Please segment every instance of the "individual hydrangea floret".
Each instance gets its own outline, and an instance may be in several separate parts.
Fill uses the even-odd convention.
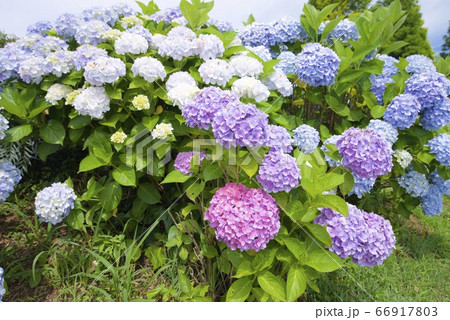
[[[161,123],[156,125],[151,134],[153,139],[161,139],[161,140],[165,139],[169,136],[172,135],[173,129],[172,124],[168,123]]]
[[[275,90],[279,92],[282,96],[287,97],[291,96],[293,93],[293,86],[291,82],[289,80],[284,72],[279,69],[276,68],[275,71],[268,76],[262,79],[262,82],[271,90]]]
[[[119,132],[115,132],[110,138],[110,141],[114,143],[120,144],[124,143],[127,136],[124,132],[118,131]]]
[[[75,38],[78,44],[82,45],[85,44],[90,44],[95,46],[106,41],[101,37],[105,32],[111,29],[105,22],[98,20],[91,20],[77,26],[76,29]]]
[[[117,54],[123,55],[127,53],[137,54],[141,54],[147,52],[149,45],[147,39],[142,36],[138,34],[127,32],[123,32],[121,36],[115,41],[115,49]]]
[[[8,161],[2,161],[0,164],[0,203],[3,203],[10,195],[14,191],[14,187],[19,183],[22,177],[21,175],[21,171],[13,165]]]
[[[233,183],[227,183],[225,187],[219,188],[209,203],[209,208],[205,213],[205,219],[215,231],[217,240],[223,242],[233,250],[238,249],[242,251],[249,250],[259,251],[265,249],[269,241],[273,239],[280,229],[280,224],[279,209],[273,197],[260,189],[251,189],[239,184]]]
[[[428,181],[426,175],[412,170],[397,179],[400,186],[404,188],[408,194],[409,194],[413,197],[420,197],[425,195],[429,190],[430,186]]]
[[[200,89],[196,86],[193,86],[189,84],[185,83],[182,83],[177,86],[169,90],[167,93],[168,100],[172,102],[173,104],[181,109],[198,93]]]
[[[54,84],[49,88],[45,97],[45,100],[53,105],[57,105],[59,100],[67,98],[67,97],[73,90],[70,86],[57,83],[55,84]]]
[[[1,303],[4,295],[5,295],[6,291],[4,281],[4,272],[3,268],[0,267],[0,301]]]
[[[199,55],[201,59],[206,60],[211,59],[215,59],[222,56],[225,50],[223,43],[216,35],[208,34],[200,34],[198,38],[194,42],[195,53]]]
[[[232,23],[227,21],[220,20],[212,18],[211,18],[207,21],[207,25],[212,26],[214,26],[222,33],[235,30],[234,29],[234,27]]]
[[[428,142],[427,146],[430,148],[430,153],[435,154],[435,156],[436,160],[440,162],[440,164],[446,166],[446,167],[450,167],[450,134],[447,134],[443,133],[436,136]]]
[[[275,125],[268,125],[268,131],[269,135],[268,138],[267,146],[271,147],[270,151],[281,151],[286,153],[290,153],[293,149],[292,145],[293,141],[289,133],[284,127]]]
[[[256,77],[260,75],[263,71],[263,66],[261,62],[254,58],[243,55],[238,55],[230,58],[230,64],[234,70],[234,74],[240,77],[250,76],[251,77]]]
[[[331,151],[327,148],[327,145],[332,145],[336,146],[336,142],[340,139],[340,135],[333,135],[324,142],[321,148],[321,149],[324,153],[324,155],[325,159],[330,167],[337,167],[341,165],[341,161],[332,159],[332,158],[326,153]]]
[[[393,153],[393,155],[396,159],[400,166],[404,169],[406,169],[411,163],[413,159],[412,155],[407,151],[405,150],[395,150]]]
[[[416,97],[420,104],[421,104],[422,110],[426,108],[430,108],[440,103],[447,97],[448,93],[448,87],[447,78],[441,74],[436,72],[428,72],[426,73],[420,73],[412,75],[406,82],[405,93],[408,93]]]
[[[87,64],[85,68],[84,76],[87,82],[91,84],[96,86],[100,86],[106,83],[112,83],[116,81],[121,77],[125,76],[126,72],[126,67],[122,60],[117,58],[105,57],[99,57],[99,58]]]
[[[275,193],[280,191],[284,191],[288,192],[298,186],[301,177],[296,158],[293,157],[281,151],[270,151],[264,158],[256,177],[258,181],[266,192]]]
[[[132,101],[132,105],[138,110],[146,110],[150,109],[150,105],[149,98],[145,95],[140,94],[140,95],[135,96]]]
[[[61,222],[64,218],[68,216],[70,212],[74,207],[74,203],[77,198],[72,188],[71,188],[65,183],[54,183],[49,187],[45,188],[38,193],[35,199],[35,203],[36,213],[40,221],[50,223],[55,225]]]
[[[414,123],[418,116],[421,107],[419,102],[413,95],[409,94],[401,94],[393,99],[387,108],[384,115],[384,120],[389,123],[394,127],[400,129],[406,129],[411,127]]]
[[[212,124],[212,129],[215,137],[219,143],[227,148],[234,146],[248,147],[263,146],[267,144],[268,134],[268,115],[259,110],[253,104],[244,104],[238,101],[232,101],[224,108],[219,111],[214,118]]]
[[[186,120],[186,125],[190,127],[196,127],[202,129],[209,129],[210,126],[217,112],[226,107],[231,101],[238,101],[238,97],[233,94],[229,91],[226,91],[216,87],[206,87],[199,91],[197,95],[185,105],[182,107],[182,114]]]
[[[164,67],[160,61],[154,58],[150,57],[140,57],[135,60],[133,66],[132,64],[131,70],[135,76],[139,75],[149,82],[153,82],[159,78],[163,79],[166,77],[166,73]]]
[[[311,86],[317,87],[318,86],[329,86],[333,84],[339,68],[340,60],[336,53],[332,50],[317,43],[310,43],[304,46],[302,51],[297,57],[296,63],[297,67],[297,74],[300,80],[305,82]]]
[[[251,77],[243,77],[235,81],[232,86],[232,92],[236,94],[237,96],[241,97],[245,97],[253,99],[258,102],[267,100],[270,94],[269,89],[259,80],[255,78]]]
[[[336,145],[342,158],[342,164],[344,168],[349,169],[362,178],[377,177],[389,173],[391,170],[393,165],[392,160],[392,149],[391,147],[384,137],[382,137],[374,131],[369,129],[350,128],[343,133],[337,141]]]
[[[293,131],[294,145],[296,145],[302,152],[306,154],[310,154],[314,152],[314,151],[318,146],[320,139],[319,132],[314,128],[308,125],[304,124],[305,125],[301,125]]]
[[[224,60],[218,59],[211,59],[213,60],[208,60],[201,65],[198,70],[202,79],[205,84],[210,84],[214,85],[225,86],[228,82],[234,75],[234,69],[229,63]]]
[[[438,130],[444,126],[450,123],[450,98],[445,98],[440,102],[439,102],[433,106],[423,109],[420,118],[420,123],[423,128],[427,130],[434,130],[432,131]]]
[[[187,84],[193,86],[197,86],[197,84],[194,78],[187,72],[183,71],[179,71],[172,74],[171,74],[166,82],[165,86],[167,91],[172,89],[177,86],[181,84]]]
[[[360,36],[357,28],[355,23],[354,22],[347,19],[342,19],[336,26],[327,36],[327,41],[329,44],[333,44],[337,39],[341,42],[348,42],[348,40],[352,40],[356,41],[358,40]]]
[[[391,146],[397,141],[398,137],[398,131],[389,123],[388,122],[376,119],[372,119],[366,129],[370,129],[376,132],[381,136],[385,138],[386,140]]]
[[[268,47],[272,46],[276,44],[278,40],[276,32],[272,24],[262,23],[253,22],[252,24],[245,26],[239,30],[238,35],[242,42],[244,46],[251,46],[253,47],[262,45],[263,46]]]
[[[352,173],[354,180],[354,186],[352,189],[349,193],[349,195],[353,195],[354,193],[360,200],[363,196],[363,195],[370,192],[375,184],[376,178],[361,178],[357,175],[353,173]]]
[[[5,138],[6,134],[5,133],[7,129],[8,131],[9,126],[9,122],[1,113],[0,116],[0,140],[3,140]]]
[[[297,59],[296,55],[292,52],[288,51],[283,51],[285,52],[281,52],[277,58],[278,60],[282,60],[276,65],[276,68],[278,68],[282,70],[285,74],[296,74],[297,69],[296,64],[296,59]]]
[[[320,209],[321,213],[313,222],[322,225],[326,225],[327,230],[332,240],[332,244],[329,250],[335,253],[342,258],[351,257],[353,262],[361,266],[370,266],[381,265],[386,258],[393,252],[396,242],[392,227],[389,221],[380,216],[373,213],[368,213],[348,203],[349,212],[347,218],[337,212],[327,208]]]
[[[255,47],[247,47],[245,48],[255,54],[263,60],[266,61],[272,60],[272,56],[270,50],[267,48],[263,46],[259,46]],[[246,52],[241,52],[244,54],[246,54]]]
[[[90,45],[83,45],[79,47],[78,47],[75,52],[73,56],[73,62],[76,69],[79,70],[83,69],[89,63],[93,61],[94,61],[100,57],[108,57],[108,54],[106,50]]]
[[[420,198],[423,213],[429,216],[433,216],[438,215],[442,212],[443,208],[443,194],[441,193],[437,185],[434,185],[430,186],[429,190],[425,195]]]
[[[75,98],[73,102],[73,105],[80,115],[88,115],[93,118],[102,119],[104,113],[110,110],[110,99],[103,87],[88,87],[80,92]]]
[[[436,68],[432,60],[427,57],[417,54],[419,55],[413,55],[406,57],[407,62],[409,63],[407,67],[406,65],[405,71],[411,74],[429,72],[436,72]]]
[[[199,159],[198,163],[193,163],[194,152],[181,152],[176,157],[174,165],[175,169],[186,175],[192,175],[193,173],[191,170],[191,164],[193,165],[197,165],[200,167],[203,160],[206,156],[207,155],[203,152],[196,152],[198,155],[198,159]]]

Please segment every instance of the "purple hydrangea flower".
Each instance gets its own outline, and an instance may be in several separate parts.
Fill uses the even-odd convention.
[[[20,181],[22,177],[21,175],[21,171],[13,165],[8,161],[2,161],[0,164],[0,203],[4,202],[14,190],[14,188]]]
[[[321,214],[313,222],[322,225],[326,225],[327,230],[331,237],[332,241],[332,245],[329,249],[341,258],[352,257],[352,261],[357,264],[363,266],[370,266],[381,265],[386,258],[393,252],[396,240],[390,222],[382,217],[373,213],[368,213],[350,204],[347,218],[336,212],[328,208],[321,209]]]
[[[182,114],[186,120],[186,125],[190,127],[196,127],[202,129],[209,129],[210,126],[216,114],[222,109],[226,107],[229,103],[238,101],[238,97],[233,94],[229,91],[226,91],[216,87],[208,87],[204,88],[182,108]]]
[[[444,133],[445,134],[440,134],[436,136],[428,142],[427,146],[430,148],[430,153],[435,154],[435,159],[441,163],[439,164],[446,166],[446,167],[450,167],[450,134],[446,134]]]
[[[58,17],[55,23],[54,28],[56,33],[61,36],[66,40],[70,40],[73,39],[76,33],[76,28],[82,24],[86,22],[84,21],[83,21],[82,17],[78,15],[67,13],[65,13]]]
[[[314,152],[314,151],[318,146],[320,139],[319,132],[314,128],[308,125],[304,124],[305,125],[301,125],[293,131],[294,145],[296,145],[302,152],[306,154],[310,154]]]
[[[216,237],[218,241],[222,241],[233,250],[240,249],[241,251],[250,250],[260,251],[264,249],[269,241],[278,233],[280,226],[279,209],[274,199],[268,194],[260,189],[251,189],[239,184],[233,183],[229,183],[217,191],[210,202],[210,207],[205,213],[205,220],[209,221],[211,227],[215,229]]]
[[[407,60],[409,64],[408,65],[405,69],[405,71],[411,74],[429,72],[436,72],[436,68],[434,65],[432,60],[422,55],[413,55],[406,57],[406,61]]]
[[[70,212],[74,207],[74,203],[77,198],[72,188],[70,188],[66,183],[54,183],[49,187],[45,188],[38,193],[35,200],[36,213],[40,221],[48,222],[55,225],[61,222],[64,218],[68,216]]]
[[[268,125],[268,135],[269,133],[268,139],[267,146],[271,147],[271,151],[281,151],[286,153],[290,153],[293,148],[292,146],[293,140],[288,132],[284,127],[275,125]]]
[[[439,73],[434,72],[430,72],[426,73],[420,73],[412,75],[406,82],[405,92],[415,96],[421,105],[422,109],[429,108],[439,104],[447,97],[448,91],[448,85],[446,77]]]
[[[302,52],[297,57],[296,63],[297,67],[297,74],[300,80],[305,82],[311,86],[317,87],[318,86],[329,86],[333,84],[339,68],[340,59],[334,51],[317,43],[310,43],[304,46]]]
[[[276,42],[279,44],[284,43],[292,43],[298,41],[305,42],[311,38],[304,29],[299,20],[288,16],[286,16],[272,23],[273,29],[274,29]]]
[[[408,194],[409,194],[413,197],[420,197],[425,195],[429,190],[430,186],[426,177],[425,174],[422,174],[413,170],[412,170],[397,179],[400,186],[404,188]]]
[[[177,155],[177,156],[175,160],[174,167],[182,173],[186,175],[192,175],[193,173],[191,170],[191,165],[192,159],[194,155],[194,152],[182,152]],[[206,156],[206,153],[202,152],[196,152],[199,156],[199,163],[193,165],[197,165],[200,167],[203,160]]]
[[[383,119],[394,127],[400,129],[406,129],[411,127],[414,123],[418,116],[421,107],[419,102],[413,95],[409,94],[401,94],[392,100],[385,112]]]
[[[376,119],[372,119],[366,129],[370,129],[376,132],[381,136],[385,138],[386,140],[391,146],[397,141],[398,137],[398,131],[389,123],[388,122]]]
[[[342,164],[344,168],[349,169],[362,178],[377,177],[389,173],[393,167],[392,158],[392,149],[388,142],[374,131],[369,129],[350,128],[344,132],[336,143],[339,152],[342,158]]]
[[[253,104],[244,104],[238,101],[233,101],[219,111],[214,118],[212,124],[212,129],[215,137],[219,143],[227,148],[231,146],[246,146],[248,147],[263,146],[267,144],[268,134],[268,115],[259,110]]]
[[[295,157],[293,157],[280,151],[270,151],[264,158],[262,164],[259,168],[258,174],[256,177],[258,181],[266,192],[277,193],[275,192],[284,191],[288,192],[298,186],[301,177],[299,168]]]
[[[450,123],[450,98],[444,98],[444,99],[431,107],[423,108],[420,118],[420,123],[423,128],[427,130],[438,130],[444,126]]]

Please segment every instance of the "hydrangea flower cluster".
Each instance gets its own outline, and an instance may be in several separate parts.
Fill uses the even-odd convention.
[[[8,131],[9,126],[9,122],[1,113],[0,116],[0,140],[3,140],[5,138],[6,134],[5,133],[7,129]]]
[[[401,94],[393,99],[387,108],[384,115],[384,120],[389,123],[394,127],[400,129],[406,129],[411,127],[414,123],[418,116],[421,107],[419,102],[413,95],[409,94]]]
[[[411,163],[413,159],[412,155],[407,151],[405,150],[395,150],[393,153],[393,155],[396,159],[400,166],[404,169],[406,169]]]
[[[405,71],[411,74],[420,73],[432,72],[436,72],[436,68],[434,65],[432,60],[422,55],[413,55],[406,57],[406,59],[409,63],[407,67],[406,65]]]
[[[219,38],[215,35],[210,34],[210,35],[201,34],[194,42],[194,46],[198,48],[196,52],[202,60],[214,59],[222,56],[225,50],[223,43]]]
[[[447,96],[448,84],[448,80],[442,74],[436,73],[423,73],[413,74],[406,82],[405,93],[408,93],[416,97],[421,105],[423,111],[426,108],[432,108],[437,105],[444,100]]]
[[[225,86],[228,82],[234,75],[234,69],[229,63],[224,60],[218,59],[212,59],[208,60],[201,65],[198,70],[202,79],[205,84],[210,84],[214,85]]]
[[[212,129],[215,137],[219,143],[227,148],[231,146],[242,146],[253,147],[266,145],[268,137],[268,115],[259,110],[253,104],[244,104],[238,101],[232,101],[224,108],[219,111],[214,118],[212,124]]]
[[[167,96],[168,98],[174,105],[179,107],[180,109],[188,103],[189,103],[192,98],[198,93],[200,89],[196,86],[193,86],[187,83],[182,83],[171,89],[167,92]]]
[[[387,55],[376,55],[376,58],[384,62],[383,68],[382,70],[382,74],[377,76],[371,75],[370,79],[372,84],[371,90],[377,98],[377,104],[383,104],[383,98],[387,83],[392,83],[394,82],[392,78],[393,75],[397,74],[399,69],[394,65],[400,61],[396,59]]]
[[[110,141],[114,143],[120,144],[124,143],[127,136],[124,132],[118,131],[119,132],[115,132],[110,138]]]
[[[398,137],[398,131],[389,123],[388,122],[376,119],[371,119],[367,128],[368,129],[373,130],[381,136],[385,138],[386,140],[391,146],[397,141]]]
[[[293,131],[294,145],[296,145],[302,152],[306,154],[310,154],[314,152],[314,151],[318,146],[320,139],[319,132],[314,128],[308,125],[304,124],[305,125],[301,125]]]
[[[263,71],[263,66],[261,62],[254,58],[243,55],[233,56],[230,60],[230,64],[234,71],[234,75],[241,77],[249,76],[252,77],[256,77],[260,75]]]
[[[344,132],[336,143],[339,152],[342,158],[342,164],[344,168],[349,169],[360,177],[363,178],[375,178],[381,175],[388,174],[391,170],[393,165],[392,160],[392,149],[388,142],[374,131],[369,129],[350,128]]]
[[[352,173],[354,180],[354,186],[352,189],[349,193],[349,195],[353,195],[354,193],[360,200],[363,196],[363,195],[370,192],[375,184],[376,178],[370,178],[372,177],[366,178],[361,178],[357,175],[353,173]]]
[[[153,139],[165,139],[170,135],[172,134],[173,128],[171,124],[169,123],[161,123],[156,125],[151,134]]]
[[[104,113],[110,110],[110,99],[103,87],[88,87],[77,94],[73,102],[73,105],[80,115],[88,115],[93,118],[102,119]]]
[[[262,46],[269,47],[277,44],[277,37],[276,32],[273,25],[264,23],[253,22],[252,24],[245,26],[239,30],[238,35],[239,39],[241,40],[244,46],[252,46],[250,47]]]
[[[309,41],[310,37],[301,24],[298,20],[293,18],[289,16],[286,16],[276,21],[271,23],[275,34],[275,41],[279,44],[286,43],[290,43],[294,42],[298,40],[302,42]]]
[[[5,295],[6,291],[4,284],[4,272],[3,268],[0,267],[0,301],[1,303],[4,295]]]
[[[436,169],[435,171],[430,174],[429,176],[429,180],[431,184],[437,186],[440,193],[447,195],[450,194],[450,180],[446,180],[444,181],[439,175]]]
[[[160,61],[154,58],[150,57],[140,57],[135,60],[133,66],[132,64],[131,70],[135,76],[139,75],[149,82],[153,82],[159,78],[163,79],[166,77],[166,73],[164,67]]]
[[[3,203],[10,195],[14,191],[14,187],[19,183],[22,177],[21,175],[21,171],[13,165],[8,161],[2,161],[0,164],[0,203]]]
[[[105,57],[100,57],[92,62],[88,63],[85,67],[84,78],[85,76],[86,81],[95,86],[100,86],[106,83],[113,83],[126,74],[126,67],[122,60],[117,58]]]
[[[347,19],[342,19],[336,26],[328,35],[326,38],[329,44],[333,44],[335,40],[334,39],[338,40],[342,42],[348,42],[349,39],[356,41],[358,40],[360,36],[355,23]]]
[[[147,40],[149,47],[153,38],[151,32],[147,29],[144,27],[140,25],[137,25],[133,27],[126,30],[129,33],[136,34],[141,36]]]
[[[280,191],[284,191],[288,192],[298,186],[301,177],[296,158],[293,157],[281,151],[270,151],[264,158],[262,164],[259,168],[258,174],[256,177],[258,181],[266,192],[275,193]]]
[[[302,52],[297,57],[296,63],[297,67],[297,74],[300,80],[305,82],[311,86],[317,87],[318,86],[329,86],[333,84],[339,68],[340,59],[334,51],[317,43],[310,43],[304,46]]]
[[[427,145],[430,149],[430,153],[435,154],[435,159],[441,163],[439,164],[446,166],[446,167],[450,167],[450,134],[439,134],[429,141]]]
[[[202,129],[209,129],[210,126],[216,114],[222,109],[227,107],[230,102],[238,101],[238,97],[231,93],[230,91],[226,91],[216,87],[206,87],[199,91],[197,95],[182,107],[182,114],[186,121],[186,125],[192,128],[196,127]]]
[[[291,82],[289,80],[284,72],[279,69],[275,69],[275,71],[268,76],[262,79],[262,82],[271,90],[276,90],[281,93],[282,96],[287,97],[291,96],[293,93],[293,86]]]
[[[132,106],[138,110],[146,110],[150,109],[150,105],[149,98],[146,96],[141,94],[136,96],[135,96],[132,101]]]
[[[173,8],[168,8],[163,11],[159,11],[150,16],[150,19],[158,23],[162,21],[165,23],[169,24],[173,21],[177,19],[182,18],[183,16],[179,7],[171,7]]]
[[[275,125],[268,125],[268,132],[269,136],[268,137],[267,146],[271,147],[270,151],[279,151],[287,153],[291,152],[293,148],[292,146],[293,140],[288,132],[284,127]]]
[[[438,187],[435,185],[431,185],[428,191],[425,195],[420,198],[423,213],[429,216],[433,216],[438,215],[442,212],[443,208],[443,195],[440,191]]]
[[[57,105],[60,100],[64,98],[65,99],[73,90],[70,86],[57,83],[55,83],[49,88],[45,97],[45,100],[53,105]]]
[[[295,54],[289,51],[284,51],[279,54],[277,58],[278,60],[282,60],[276,65],[276,68],[278,68],[284,72],[286,74],[296,74],[297,68],[296,64],[296,60],[297,58]]]
[[[239,184],[233,183],[229,183],[217,191],[210,202],[210,207],[205,213],[205,220],[209,221],[211,227],[215,229],[216,237],[218,241],[222,241],[233,250],[240,249],[241,251],[250,250],[258,251],[263,250],[271,239],[273,239],[280,229],[279,209],[273,197],[260,189],[251,189]]]
[[[408,194],[409,194],[413,197],[420,197],[425,195],[429,190],[430,186],[426,177],[425,174],[422,174],[413,170],[412,170],[397,179],[400,186],[404,188]]]
[[[106,50],[90,45],[80,45],[76,50],[74,54],[73,61],[76,70],[79,70],[84,69],[87,64],[94,61],[100,57],[108,57],[108,54]]]
[[[193,165],[197,165],[200,167],[203,160],[204,159],[206,158],[206,154],[203,152],[195,152],[198,154],[199,158],[199,163],[192,163],[192,160],[194,156],[194,152],[181,152],[176,157],[174,165],[175,169],[186,175],[192,175],[193,173],[191,170],[191,162]]]
[[[123,32],[119,38],[115,42],[115,49],[117,54],[123,55],[127,53],[135,54],[139,54],[147,52],[149,45],[148,40],[143,36],[139,34],[130,32]]]
[[[85,44],[90,44],[95,46],[106,41],[101,37],[104,33],[111,29],[109,25],[102,21],[98,20],[92,20],[76,26],[75,38],[78,44],[82,45]]]
[[[235,30],[234,29],[234,26],[229,22],[228,21],[224,21],[212,18],[211,18],[207,21],[207,25],[214,26],[222,33]]]
[[[19,75],[22,80],[27,83],[34,83],[38,84],[43,80],[43,76],[47,75],[52,72],[52,67],[50,63],[44,58],[40,56],[36,56],[25,60],[21,62],[19,70]]]
[[[267,48],[263,46],[259,46],[255,47],[246,47],[247,50],[250,51],[260,57],[262,60],[267,61],[272,60],[272,56],[270,50]],[[246,54],[246,52],[243,52],[243,54]]]
[[[246,76],[239,79],[234,82],[232,86],[232,92],[239,97],[244,97],[253,99],[258,102],[267,100],[270,94],[269,89],[259,80],[255,78]]]
[[[68,216],[70,212],[74,207],[74,203],[77,198],[72,188],[71,188],[65,183],[53,183],[50,187],[46,187],[38,193],[35,199],[35,203],[36,213],[40,221],[47,222],[55,225],[61,222],[64,218]]]
[[[187,84],[194,87],[198,85],[197,84],[194,78],[187,72],[183,71],[179,71],[174,73],[170,75],[165,84],[166,90],[168,91],[172,89],[181,84]]]
[[[445,98],[436,104],[432,107],[424,108],[421,115],[420,119],[420,123],[423,128],[427,130],[438,130],[444,126],[450,123],[450,98]]]
[[[341,161],[332,159],[327,153],[327,152],[331,151],[325,146],[330,145],[336,145],[336,142],[340,139],[340,135],[333,135],[324,142],[321,148],[321,149],[324,153],[324,157],[326,161],[330,167],[337,167],[341,165]]]
[[[349,211],[347,218],[336,212],[328,208],[321,209],[321,213],[313,222],[322,225],[326,225],[327,230],[330,235],[332,240],[332,244],[329,250],[335,253],[342,258],[351,257],[353,262],[361,266],[370,266],[381,265],[386,258],[392,253],[396,242],[392,227],[389,221],[380,216],[373,213],[368,213],[348,203]]]

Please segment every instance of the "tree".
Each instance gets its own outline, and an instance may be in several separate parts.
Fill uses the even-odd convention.
[[[395,57],[406,57],[415,54],[421,54],[430,58],[433,58],[434,53],[427,38],[427,29],[423,25],[424,21],[420,12],[420,5],[418,4],[418,0],[400,0],[402,5],[402,9],[406,11],[407,17],[404,23],[391,38],[391,42],[400,41],[400,40],[408,42],[409,44],[389,54]],[[378,4],[386,6],[393,2],[395,0],[380,0]]]
[[[448,30],[446,35],[444,35],[443,40],[444,38],[444,43],[441,48],[441,54],[440,52],[441,57],[446,58],[449,54],[450,56],[450,22],[449,20],[449,25]]]
[[[343,15],[347,15],[352,12],[358,11],[362,11],[366,9],[371,1],[372,0],[345,0],[341,1],[331,0],[309,0],[309,4],[313,5],[316,8],[320,10],[329,5],[334,3],[338,3],[338,5],[329,16],[331,19],[337,16]]]

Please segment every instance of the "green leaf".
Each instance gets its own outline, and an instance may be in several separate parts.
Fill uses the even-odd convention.
[[[40,114],[43,111],[47,109],[52,106],[45,100],[41,100],[36,104],[35,108],[32,109],[28,116],[28,118],[33,118]]]
[[[244,277],[233,282],[233,283],[230,287],[227,292],[226,299],[227,302],[244,302],[250,294],[252,287],[253,280],[249,277]]]
[[[328,247],[332,245],[332,241],[331,238],[326,229],[326,226],[322,226],[315,224],[308,224],[307,227],[308,229],[314,236]]]
[[[202,172],[203,176],[203,180],[206,182],[209,181],[214,180],[222,176],[223,174],[218,164],[212,164],[205,167],[204,168]]]
[[[277,276],[266,270],[260,275],[259,275],[257,279],[260,286],[264,291],[270,295],[275,299],[279,301],[286,301],[286,284],[282,278]]]
[[[161,184],[172,183],[183,183],[190,179],[191,177],[192,176],[182,174],[181,172],[177,170],[174,170],[170,172],[161,183]]]
[[[259,167],[257,162],[252,156],[248,164],[241,164],[240,166],[242,169],[250,178],[254,176],[257,172]]]
[[[89,155],[83,159],[80,163],[79,168],[79,172],[84,172],[92,170],[105,165],[106,164],[103,160],[99,159],[93,155]]]
[[[370,111],[372,117],[376,119],[383,117],[384,114],[386,110],[386,107],[379,105],[375,105]]]
[[[214,246],[208,245],[203,248],[203,252],[202,252],[205,257],[210,259],[214,258],[218,256],[218,252],[216,248]]]
[[[239,265],[237,268],[236,273],[233,277],[236,278],[241,278],[245,276],[251,275],[256,273],[257,272],[253,269],[252,264],[251,262],[247,260],[243,260]]]
[[[340,258],[335,254],[331,252],[324,249],[318,249],[308,253],[307,258],[305,264],[311,267],[320,272],[331,272],[336,270],[342,267]]]
[[[46,142],[43,142],[39,144],[38,149],[38,154],[39,158],[43,161],[46,161],[47,157],[52,154],[62,149],[63,147],[59,145],[44,143]]]
[[[245,20],[243,23],[244,26],[252,24],[254,21],[255,23],[255,19],[253,15],[254,14],[250,14],[246,22]]]
[[[158,269],[166,263],[166,254],[164,248],[165,247],[151,246],[145,250],[145,256],[148,257],[152,265],[153,269],[154,270]]]
[[[19,117],[23,119],[25,119],[27,114],[27,110],[26,106],[22,105],[19,100],[20,100],[20,94],[17,89],[10,87],[6,87],[3,91],[0,96],[0,106],[10,113]]]
[[[159,116],[154,116],[150,117],[146,117],[142,118],[142,124],[149,130],[153,130],[156,125],[157,124],[159,120]]]
[[[131,167],[121,164],[120,166],[112,171],[112,175],[115,181],[124,186],[136,186],[136,175],[135,170]]]
[[[79,210],[72,210],[68,216],[66,221],[68,225],[72,228],[77,230],[81,230],[83,226],[84,222],[84,216],[83,211]]]
[[[254,259],[252,263],[252,268],[256,271],[260,271],[271,266],[274,260],[277,250],[278,249],[266,249],[259,252],[258,253]]]
[[[343,195],[346,195],[353,189],[354,185],[354,180],[353,176],[350,172],[346,171],[344,175],[344,181],[339,187],[340,190]]]
[[[114,210],[119,204],[121,200],[122,196],[122,190],[121,186],[117,183],[113,181],[109,181],[111,182],[106,183],[103,190],[100,194],[100,202],[105,211],[109,212],[110,211]]]
[[[156,186],[148,182],[139,185],[137,192],[138,197],[143,201],[148,204],[152,205],[153,204],[159,203],[161,200],[161,196]]]
[[[403,47],[409,43],[405,41],[397,41],[391,43],[385,48],[380,51],[382,51],[381,53],[386,55]]]
[[[287,301],[292,302],[297,301],[298,298],[305,292],[306,288],[306,277],[303,268],[294,265],[290,268],[288,273],[287,280],[286,291]]]
[[[83,128],[91,123],[91,118],[92,117],[88,116],[79,115],[69,121],[68,127],[71,129],[78,129]]]
[[[98,158],[102,160],[106,163],[110,162],[113,155],[110,139],[109,135],[99,130],[95,130],[85,141],[85,146],[88,146],[91,153]]]
[[[187,197],[193,201],[194,201],[203,190],[205,186],[205,182],[203,181],[199,181],[195,182],[191,185],[189,187],[186,192]]]
[[[63,142],[66,135],[65,129],[63,125],[58,121],[53,119],[48,122],[48,124],[40,129],[40,135],[44,141],[50,144],[56,144],[63,145]]]
[[[193,288],[191,283],[188,277],[180,270],[178,270],[178,278],[181,292],[182,292],[185,294],[190,294]]]
[[[313,204],[317,207],[324,207],[332,209],[346,216],[348,215],[348,206],[344,199],[340,198],[339,196],[333,195],[317,195],[313,200]]]
[[[18,126],[8,129],[6,132],[7,137],[6,140],[12,142],[16,142],[32,133],[33,129],[32,125],[30,124],[26,124]]]
[[[306,247],[305,243],[296,238],[283,238],[283,241],[286,246],[290,252],[294,255],[297,260],[301,260],[302,254],[303,256],[306,251]]]

